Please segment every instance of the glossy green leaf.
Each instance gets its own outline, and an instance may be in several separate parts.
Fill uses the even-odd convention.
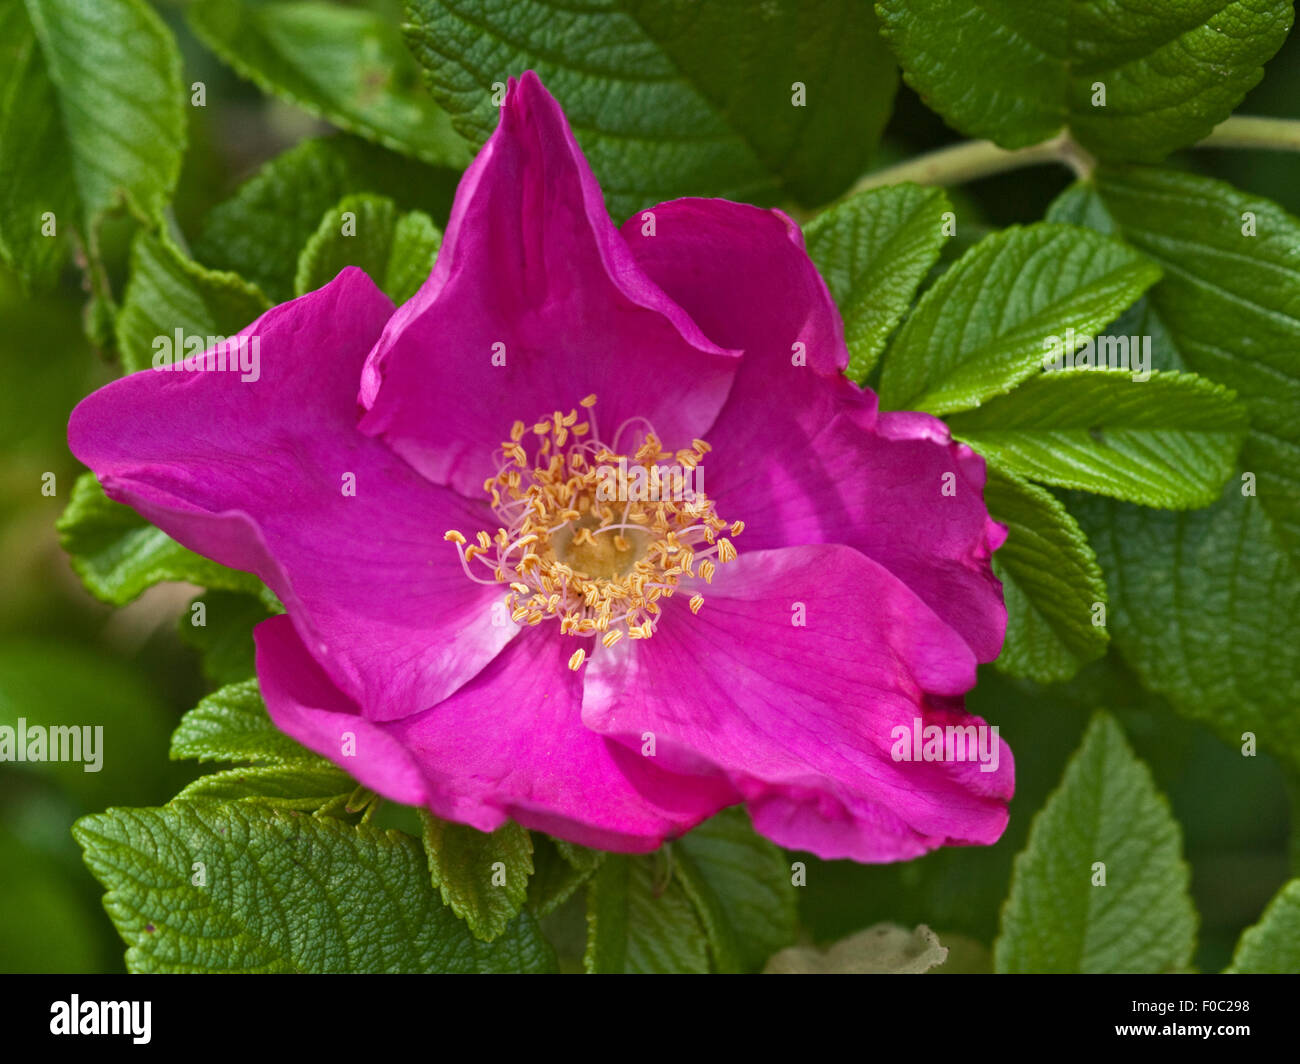
[[[441,234],[429,217],[421,212],[411,212],[400,216],[392,199],[364,195],[347,197],[324,214],[316,231],[305,245],[299,259],[295,283],[296,293],[300,295],[327,284],[347,265],[359,266],[398,305],[408,300],[428,277],[441,242]]]
[[[439,889],[443,900],[467,925],[476,938],[490,942],[500,935],[519,911],[528,893],[528,881],[533,872],[533,844],[528,831],[511,820],[490,833],[440,819],[421,809],[424,844],[433,885]]]
[[[1134,379],[1136,371],[1100,369],[1069,369],[1033,376],[1009,394],[994,398],[977,409],[959,413],[948,419],[952,432],[999,467],[1020,476],[1060,487],[1076,488],[1150,506],[1176,508],[1207,505],[1215,500],[1234,466],[1245,435],[1246,411],[1229,389],[1191,374],[1152,373],[1147,380]]]
[[[73,829],[89,868],[106,888],[105,907],[127,946],[127,967],[134,972],[438,972],[551,971],[555,956],[527,913],[491,946],[478,942],[432,890],[419,841],[405,834],[241,802],[177,801],[162,809],[119,809],[80,819]]]
[[[860,174],[888,116],[897,76],[868,5],[857,0],[807,0],[798,4],[764,4],[742,13],[726,5],[656,0],[602,0],[583,6],[531,0],[501,4],[485,0],[407,0],[408,39],[436,97],[457,128],[477,146],[496,128],[501,94],[508,80],[532,68],[562,106],[602,185],[610,211],[619,218],[680,195],[714,195],[744,202],[771,202],[788,195],[811,205],[828,201]]]
[[[1082,0],[986,0],[975,6],[960,0],[880,0],[876,5],[888,38],[904,68],[906,80],[936,110],[967,136],[991,139],[1008,148],[1024,147],[1067,130],[1086,148],[1102,157],[1154,161],[1204,136],[1231,113],[1263,75],[1263,65],[1283,43],[1294,19],[1288,0],[1175,0],[1127,5],[1087,3]]]
[[[436,219],[446,218],[458,177],[455,171],[427,166],[357,138],[343,135],[304,141],[275,158],[208,214],[194,250],[196,259],[211,267],[235,272],[253,282],[276,303],[292,299],[301,250],[320,225],[322,216],[345,196],[368,192],[392,198],[402,210],[420,209]]]
[[[1073,676],[1082,664],[1104,655],[1109,637],[1104,624],[1096,624],[1096,604],[1106,602],[1106,587],[1094,553],[1074,519],[1051,493],[1014,476],[991,472],[983,494],[991,516],[1008,528],[1007,540],[993,558],[994,573],[1002,580],[1008,615],[1006,639],[996,665],[1007,673],[1044,682],[1064,681]]]
[[[66,255],[65,233],[73,232],[93,260],[98,255],[98,228],[105,214],[123,203],[144,222],[159,223],[177,182],[186,133],[180,56],[171,33],[144,0],[0,0],[0,196],[0,256],[26,279],[42,286],[52,282]],[[53,215],[54,235],[42,234],[49,215]]]
[[[1147,686],[1165,696],[1180,713],[1209,725],[1231,748],[1241,749],[1249,732],[1255,743],[1300,768],[1300,578],[1259,499],[1242,495],[1243,483],[1234,479],[1225,487],[1219,501],[1209,509],[1187,512],[1156,511],[1093,497],[1074,497],[1067,503],[1090,538],[1107,579],[1110,603],[1108,621],[1113,641]]]
[[[201,700],[198,705],[183,716],[171,739],[171,757],[207,761],[246,762],[277,765],[316,764],[319,758],[275,727],[268,715],[255,678],[224,687]]]
[[[470,149],[422,86],[419,69],[404,44],[398,24],[378,12],[320,2],[261,3],[254,0],[198,0],[187,7],[188,24],[202,41],[243,77],[343,129],[433,164],[462,169],[470,162]]]
[[[641,858],[609,853],[587,887],[587,914],[588,938],[583,964],[589,973],[703,973],[709,970],[707,936],[684,889],[670,875],[662,852]]]
[[[757,971],[771,955],[795,941],[799,926],[795,893],[788,860],[780,849],[756,834],[745,811],[731,808],[708,820],[672,844],[673,873],[691,900],[707,932],[716,971]]]
[[[1249,406],[1252,427],[1242,457],[1242,468],[1256,474],[1258,497],[1298,566],[1300,556],[1300,220],[1273,203],[1204,177],[1147,168],[1103,169],[1095,188],[1123,238],[1163,267],[1166,275],[1150,296],[1188,368],[1233,389]]]
[[[153,366],[155,354],[164,349],[169,354],[187,353],[185,341],[193,337],[203,337],[203,351],[244,329],[270,307],[264,294],[234,273],[209,270],[188,258],[169,241],[142,231],[133,241],[129,279],[115,325],[118,345],[125,371],[132,372]],[[165,339],[167,348],[159,346]]]
[[[894,338],[885,360],[880,383],[881,402],[890,409],[920,409],[939,415],[971,407],[1012,388],[1041,369],[1045,340],[1073,329],[1080,335],[1093,335],[1130,305],[1159,277],[1159,270],[1123,244],[1085,229],[1053,224],[1040,224],[1024,228],[1013,227],[986,238],[966,253],[927,292]]]
[[[73,567],[89,591],[103,601],[122,606],[152,585],[166,581],[185,581],[209,587],[259,594],[264,589],[258,577],[220,565],[185,549],[128,507],[108,499],[93,474],[86,473],[76,480],[68,506],[57,522],[62,548],[70,554]]]
[[[177,800],[205,798],[227,801],[249,800],[281,808],[314,811],[339,798],[350,795],[358,787],[353,779],[321,758],[317,763],[304,762],[281,766],[263,766],[236,768],[201,776],[186,787],[177,796]]]
[[[1190,871],[1181,854],[1181,831],[1145,765],[1135,757],[1116,721],[1100,712],[1086,731],[1083,744],[1067,766],[1061,785],[1034,819],[1026,849],[1016,858],[1010,893],[1002,912],[1002,931],[995,945],[995,968],[1000,973],[1069,973],[1176,972],[1189,967],[1198,920],[1189,895]]]
[[[1300,879],[1293,879],[1287,883],[1270,904],[1258,923],[1243,933],[1228,971],[1241,974],[1300,974]]]
[[[944,192],[908,183],[860,192],[818,215],[804,230],[808,251],[826,281],[844,319],[845,337],[850,353],[848,375],[861,382],[876,363],[891,333],[911,304],[920,283],[935,262],[946,239],[944,216],[953,209]]]

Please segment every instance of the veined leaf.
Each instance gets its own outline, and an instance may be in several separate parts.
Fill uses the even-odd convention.
[[[184,548],[126,506],[108,499],[93,474],[87,472],[76,480],[68,506],[57,522],[62,548],[71,555],[72,566],[93,595],[113,605],[124,605],[154,584],[166,581],[187,581],[208,587],[262,594],[265,588],[256,576],[219,565]]]
[[[318,764],[321,759],[276,728],[268,715],[255,678],[223,687],[200,701],[198,705],[183,716],[172,737],[170,756],[175,759],[193,758],[202,761],[251,762],[257,764],[285,765]]]
[[[347,195],[370,192],[392,198],[402,210],[420,209],[435,218],[446,218],[458,176],[455,171],[427,166],[354,137],[338,136],[304,141],[270,161],[229,199],[210,211],[194,250],[198,260],[214,268],[234,272],[252,281],[275,302],[293,298],[300,251],[319,226],[322,216]]]
[[[429,276],[441,241],[441,233],[426,214],[414,211],[400,216],[392,199],[364,195],[347,197],[324,214],[316,231],[308,241],[299,258],[295,286],[296,294],[301,295],[331,281],[346,265],[361,267],[398,306],[411,297]]]
[[[873,368],[894,328],[907,310],[922,279],[935,262],[946,238],[943,217],[952,207],[944,192],[908,183],[860,192],[818,215],[805,229],[808,251],[828,285],[844,319],[846,341],[851,355],[847,374],[861,382]]]
[[[177,183],[186,133],[180,57],[174,39],[154,10],[141,0],[0,0],[0,173],[0,256],[28,281],[43,286],[52,283],[67,254],[62,234],[74,232],[92,260],[98,256],[98,230],[104,214],[123,203],[146,223],[158,223]],[[48,216],[53,216],[54,235],[47,235]]]
[[[583,963],[589,973],[704,973],[709,970],[707,937],[682,886],[668,874],[661,854],[635,858],[619,854],[607,854],[588,887],[588,939]]]
[[[404,44],[399,27],[379,13],[320,2],[257,3],[244,0],[199,0],[187,7],[187,19],[198,38],[240,75],[334,125],[429,163],[463,170],[472,158],[467,144],[451,126],[450,120],[421,86],[419,69]]]
[[[883,405],[891,409],[921,409],[939,415],[975,406],[1041,371],[1044,340],[1073,328],[1079,335],[1093,335],[1130,305],[1159,277],[1159,270],[1120,242],[1071,226],[1040,224],[1024,228],[1013,227],[984,239],[965,254],[927,291],[891,343],[882,371],[879,394]]]
[[[1008,538],[993,558],[994,571],[1002,581],[1008,613],[1007,635],[996,666],[1009,674],[1051,683],[1068,679],[1085,663],[1104,655],[1109,637],[1105,626],[1095,624],[1096,604],[1106,602],[1106,587],[1095,556],[1085,536],[1067,510],[1051,493],[1012,475],[990,472],[983,494],[991,516],[1008,527]]]
[[[1146,684],[1166,697],[1183,714],[1206,722],[1232,747],[1252,739],[1293,765],[1300,765],[1300,528],[1300,322],[1300,221],[1275,205],[1203,177],[1141,168],[1104,169],[1098,183],[1074,185],[1053,205],[1053,215],[1077,217],[1121,235],[1166,266],[1166,275],[1150,292],[1153,343],[1162,362],[1186,367],[1233,388],[1249,407],[1251,424],[1238,471],[1210,510],[1188,515],[1161,513],[1079,496],[1069,504],[1096,547],[1111,589],[1111,628],[1118,647]]]
[[[737,808],[719,813],[672,844],[674,874],[690,898],[708,934],[715,969],[723,971],[758,971],[771,955],[791,944],[798,937],[798,911],[788,862],[781,850],[756,834],[746,813]]]
[[[1209,725],[1229,746],[1240,748],[1248,731],[1260,746],[1300,768],[1300,576],[1287,555],[1258,498],[1244,497],[1240,480],[1227,484],[1218,502],[1208,509],[1188,512],[1156,511],[1093,497],[1073,496],[1067,503],[1087,533],[1107,577],[1110,601],[1108,623],[1115,644],[1145,684],[1166,697],[1180,713]]]
[[[1152,373],[1146,381],[1135,380],[1132,372],[1122,370],[1070,369],[1033,376],[1013,391],[948,419],[953,432],[1003,470],[1055,486],[1081,489],[1150,506],[1179,508],[1213,503],[1233,468],[1245,434],[1246,412],[1229,389],[1191,374]]]
[[[270,305],[263,293],[234,273],[209,270],[189,259],[169,241],[142,231],[133,241],[129,279],[115,326],[124,369],[129,373],[151,367],[159,340],[168,341],[167,351],[176,357],[197,352],[176,349],[177,332],[184,338],[203,337],[202,351],[206,351],[221,339],[232,337],[259,317]]]
[[[1300,879],[1293,879],[1287,883],[1270,904],[1259,922],[1243,933],[1227,972],[1243,974],[1300,974]]]
[[[282,766],[278,765],[236,768],[201,776],[183,789],[177,796],[177,800],[205,798],[227,801],[254,801],[281,808],[308,811],[317,810],[331,801],[351,794],[358,787],[352,778],[323,759],[315,764],[305,762]]]
[[[555,970],[555,956],[526,913],[493,945],[480,944],[434,893],[419,841],[405,834],[241,802],[177,801],[162,809],[119,809],[80,819],[72,829],[90,868],[107,890],[104,905],[127,946],[127,967],[134,972],[471,972]]]
[[[1189,895],[1190,870],[1181,856],[1181,833],[1165,799],[1156,789],[1148,770],[1133,754],[1114,718],[1099,713],[1087,730],[1081,747],[1067,766],[1061,785],[1034,819],[1026,849],[1016,858],[1010,893],[1002,912],[1002,931],[995,945],[995,968],[1000,973],[1078,973],[1165,972],[1186,970],[1193,954],[1197,917]]]
[[[967,136],[989,138],[1008,148],[1024,147],[1067,129],[1084,147],[1105,158],[1154,161],[1201,138],[1228,116],[1263,75],[1262,65],[1280,48],[1293,22],[1292,5],[1284,0],[1163,0],[1159,3],[1127,6],[1087,3],[1082,0],[984,0],[976,6],[959,0],[880,0],[876,5],[888,38],[903,66],[907,82],[936,110]]]
[[[528,831],[511,820],[490,834],[468,826],[447,822],[421,809],[424,843],[432,884],[440,890],[443,901],[465,922],[475,937],[486,942],[499,937],[518,913],[528,893],[528,881],[533,872],[533,844]]]
[[[1300,220],[1271,202],[1242,192],[1225,183],[1193,175],[1146,168],[1123,168],[1102,170],[1095,188],[1123,238],[1165,269],[1165,277],[1150,297],[1189,369],[1234,389],[1250,408],[1251,428],[1242,457],[1242,468],[1256,473],[1258,496],[1295,562],[1300,565]]]
[[[741,13],[729,5],[680,3],[675,0],[601,0],[577,7],[548,0],[515,0],[507,5],[484,0],[407,0],[408,39],[435,96],[467,139],[480,146],[496,127],[502,90],[510,78],[532,68],[562,106],[603,187],[609,209],[619,217],[681,195],[716,195],[743,202],[772,202],[789,195],[810,205],[828,201],[861,173],[887,119],[897,77],[869,6],[856,0],[807,0],[798,4],[762,4]]]

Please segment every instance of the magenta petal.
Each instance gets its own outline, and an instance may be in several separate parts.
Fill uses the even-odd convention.
[[[582,845],[625,852],[647,852],[740,798],[723,781],[676,777],[635,752],[588,730],[581,722],[581,678],[566,666],[572,643],[552,626],[525,631],[480,675],[442,704],[404,720],[380,724],[365,721],[316,665],[289,623],[274,617],[257,627],[258,670],[268,709],[277,726],[381,794],[398,801],[426,806],[439,816],[491,832],[508,818]],[[353,739],[352,756],[345,754],[348,735]]]
[[[798,228],[781,213],[719,200],[687,199],[658,205],[656,237],[643,239],[632,221],[623,228],[630,247],[650,276],[681,304],[715,342],[744,351],[729,400],[706,438],[714,449],[706,463],[707,489],[724,518],[746,522],[741,551],[814,543],[843,543],[857,548],[895,573],[967,641],[980,661],[992,661],[1000,651],[1007,623],[1000,584],[992,574],[990,557],[1006,533],[989,518],[983,502],[984,461],[964,446],[952,444],[945,424],[926,414],[876,413],[874,397],[838,376],[848,360],[838,311],[806,252]],[[794,365],[794,344],[804,343],[807,365]]]
[[[355,704],[331,681],[305,647],[288,616],[274,616],[254,628],[259,685],[270,716],[278,728],[308,748],[339,765],[360,782],[386,798],[409,805],[424,805],[427,795],[425,778],[417,761],[389,731],[390,726],[368,720],[359,713]]]
[[[332,678],[376,720],[400,717],[434,704],[479,671],[517,630],[492,624],[491,604],[500,600],[500,589],[471,583],[442,533],[450,527],[489,527],[490,510],[425,480],[381,443],[356,431],[356,390],[362,363],[393,307],[360,269],[348,268],[326,287],[271,310],[239,335],[260,338],[260,375],[254,382],[228,371],[143,371],[114,382],[85,399],[72,413],[68,435],[73,452],[97,474],[111,498],[127,503],[184,545],[221,563],[258,574],[280,598],[305,641]],[[344,494],[348,475],[355,478],[355,496]]]
[[[658,760],[669,770],[720,774],[746,798],[758,829],[783,845],[812,851],[822,857],[877,861],[907,859],[948,843],[995,841],[1005,826],[1014,773],[1009,749],[999,739],[997,771],[983,772],[976,762],[894,761],[894,729],[914,722],[980,724],[953,700],[974,684],[975,659],[964,641],[888,570],[846,546],[818,545],[744,554],[720,568],[699,615],[692,617],[678,596],[668,601],[655,636],[643,641],[624,641],[588,663],[583,718],[596,731],[637,744],[646,731],[655,734]]]
[[[726,396],[736,362],[736,355],[714,345],[638,266],[605,211],[600,190],[554,99],[530,71],[509,88],[499,127],[463,177],[434,271],[419,292],[395,314],[367,364],[361,397],[368,410],[361,428],[384,438],[428,477],[477,498],[483,481],[496,472],[500,445],[517,419],[529,423],[575,407],[587,394],[597,394],[599,426],[607,443],[626,419],[647,417],[672,450],[687,445],[713,421]]]

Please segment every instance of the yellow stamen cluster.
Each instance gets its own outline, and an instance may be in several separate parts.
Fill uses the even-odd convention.
[[[652,637],[661,614],[660,600],[671,597],[684,579],[711,582],[717,566],[737,558],[732,538],[743,532],[743,521],[722,521],[703,490],[659,490],[663,461],[676,461],[676,489],[682,488],[682,474],[695,471],[710,448],[702,439],[674,453],[664,451],[652,427],[641,418],[643,442],[630,456],[617,453],[618,441],[633,422],[624,422],[607,446],[597,438],[594,394],[581,401],[588,419],[580,421],[578,411],[556,412],[530,426],[518,420],[501,446],[502,467],[483,484],[501,524],[494,536],[480,530],[472,543],[459,531],[449,530],[444,538],[456,545],[469,576],[479,582],[508,584],[505,605],[514,623],[533,626],[557,618],[564,634],[598,639],[609,648],[624,638],[641,639]],[[628,469],[640,474],[639,484],[654,484],[653,491],[626,491]],[[569,667],[577,671],[590,655],[582,648],[571,655]],[[690,597],[690,610],[698,614],[705,598],[697,591]],[[609,490],[618,469],[618,492]]]

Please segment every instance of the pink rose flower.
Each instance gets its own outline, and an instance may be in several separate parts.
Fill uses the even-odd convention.
[[[255,628],[258,680],[276,725],[380,794],[488,832],[508,819],[580,844],[624,852],[648,851],[729,805],[744,802],[758,831],[783,846],[867,862],[907,859],[948,843],[993,843],[1004,829],[1014,776],[1010,752],[996,736],[997,770],[970,760],[894,760],[899,728],[982,725],[962,708],[978,664],[998,655],[1007,617],[989,558],[1005,536],[983,505],[984,463],[928,414],[879,412],[874,394],[848,381],[841,320],[793,222],[781,212],[707,198],[663,202],[617,229],[558,105],[530,72],[510,84],[499,127],[462,179],[435,268],[417,295],[397,310],[360,269],[347,268],[325,287],[268,311],[240,335],[260,338],[260,374],[142,370],[96,391],[71,414],[69,445],[107,490],[192,550],[264,579],[288,611]],[[647,500],[651,466],[666,474]]]

